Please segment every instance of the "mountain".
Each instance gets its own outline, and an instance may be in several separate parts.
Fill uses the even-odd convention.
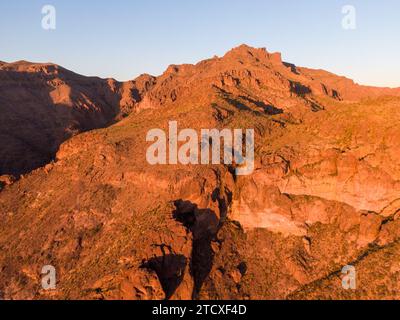
[[[144,76],[134,81],[123,83],[118,82],[112,79],[102,79],[94,77],[86,77],[79,75],[53,64],[37,64],[23,61],[12,63],[0,63],[0,142],[2,146],[0,154],[0,174],[20,175],[31,171],[51,161],[62,142],[81,132],[108,126],[120,118],[130,113],[134,107],[140,100],[143,93],[152,82],[152,78]]]
[[[397,127],[400,117],[400,89],[363,87],[348,79],[320,70],[312,70],[283,62],[280,54],[243,45],[222,56],[203,61],[195,65],[172,65],[159,77],[145,77],[130,84],[139,92],[129,116],[118,118],[118,98],[107,118],[119,121],[102,129],[75,135],[60,145],[53,162],[22,176],[17,182],[9,181],[0,193],[0,298],[9,299],[330,299],[381,299],[400,298],[400,197],[400,132]],[[168,133],[169,121],[176,121],[179,129],[255,129],[255,167],[252,175],[236,175],[237,165],[150,165],[145,157],[151,143],[145,141],[149,131],[158,127]],[[76,76],[69,99],[86,95],[93,99],[93,109],[105,112],[104,99],[96,90],[90,91],[80,82],[93,81]],[[57,271],[57,289],[52,291],[41,290],[41,272],[44,265],[53,265]],[[357,290],[346,290],[342,288],[341,271],[348,264],[357,270]],[[21,84],[33,83],[24,72],[15,70],[11,84],[0,78],[0,87],[9,86],[11,92]],[[123,84],[114,83],[117,97],[123,96]],[[41,90],[31,88],[27,102]]]

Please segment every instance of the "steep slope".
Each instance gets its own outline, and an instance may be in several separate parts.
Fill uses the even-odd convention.
[[[54,64],[37,64],[22,61],[14,63],[1,63],[0,68],[0,143],[2,147],[0,153],[0,175],[5,174],[17,175],[26,173],[51,161],[61,143],[77,133],[107,126],[114,123],[116,119],[130,113],[136,103],[140,101],[142,94],[151,83],[152,77],[143,76],[136,81],[120,83],[112,79],[104,79],[80,76]]]
[[[281,61],[280,54],[270,54],[265,50],[242,46],[226,54],[194,65],[172,66],[154,81],[137,106],[138,112],[108,128],[80,134],[62,144],[53,163],[4,188],[0,193],[0,297],[34,299],[52,298],[101,299],[217,299],[400,298],[400,270],[397,257],[399,253],[400,133],[395,124],[400,120],[399,90],[370,88],[357,85],[340,77],[297,67]],[[235,176],[234,165],[149,165],[146,159],[148,131],[157,127],[168,132],[168,121],[176,120],[180,129],[227,128],[255,128],[255,171],[250,176]],[[340,269],[352,263],[358,270],[357,290],[347,291],[341,287]],[[57,270],[57,290],[45,291],[40,288],[41,267],[52,264]]]

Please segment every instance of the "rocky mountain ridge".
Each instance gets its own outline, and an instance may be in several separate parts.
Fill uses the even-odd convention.
[[[216,57],[193,65],[170,66],[161,77],[144,76],[135,82],[140,94],[129,116],[106,128],[78,134],[61,144],[52,163],[31,172],[15,182],[11,181],[0,193],[0,297],[7,299],[330,299],[399,299],[400,285],[400,219],[400,132],[396,125],[400,118],[400,90],[364,87],[341,77],[283,62],[280,55],[242,45],[220,58]],[[149,165],[146,159],[146,133],[155,127],[168,131],[168,121],[177,121],[179,127],[200,130],[204,128],[255,128],[255,172],[248,176],[236,176],[233,165]],[[47,291],[40,288],[40,271],[43,265],[52,265],[58,270],[57,290]],[[357,290],[346,290],[342,287],[341,269],[351,264],[357,269]]]

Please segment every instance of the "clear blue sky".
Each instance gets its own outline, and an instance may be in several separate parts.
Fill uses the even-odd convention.
[[[258,47],[266,47],[270,51],[281,51],[285,60],[301,66],[321,68],[350,77],[363,84],[400,87],[400,0],[198,0],[116,0],[112,1],[92,0],[0,0],[0,60],[5,61],[27,60],[37,62],[54,62],[81,74],[115,78],[119,80],[129,80],[144,72],[159,75],[170,64],[193,63],[216,54],[221,55],[229,49],[242,43]],[[54,5],[57,11],[57,28],[53,31],[46,31],[41,28],[41,7],[46,4]],[[357,10],[357,30],[344,30],[341,23],[343,16],[341,9],[346,4],[354,5]]]

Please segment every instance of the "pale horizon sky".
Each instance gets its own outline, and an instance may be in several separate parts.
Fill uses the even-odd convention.
[[[380,86],[400,87],[400,40],[400,1],[396,0],[282,0],[278,1],[266,0],[132,0],[99,1],[55,0],[3,0],[0,4],[0,60],[7,62],[26,60],[34,62],[52,62],[78,73],[90,76],[111,77],[121,81],[130,80],[143,73],[159,75],[171,64],[194,63],[216,55],[221,56],[227,51],[243,43],[256,47],[266,47],[269,52],[281,51],[284,60],[300,66],[326,70],[352,79],[361,84]],[[56,7],[56,30],[44,30],[41,25],[42,17],[41,8],[48,4]],[[342,28],[343,5],[353,5],[356,10],[356,30],[346,30]]]

